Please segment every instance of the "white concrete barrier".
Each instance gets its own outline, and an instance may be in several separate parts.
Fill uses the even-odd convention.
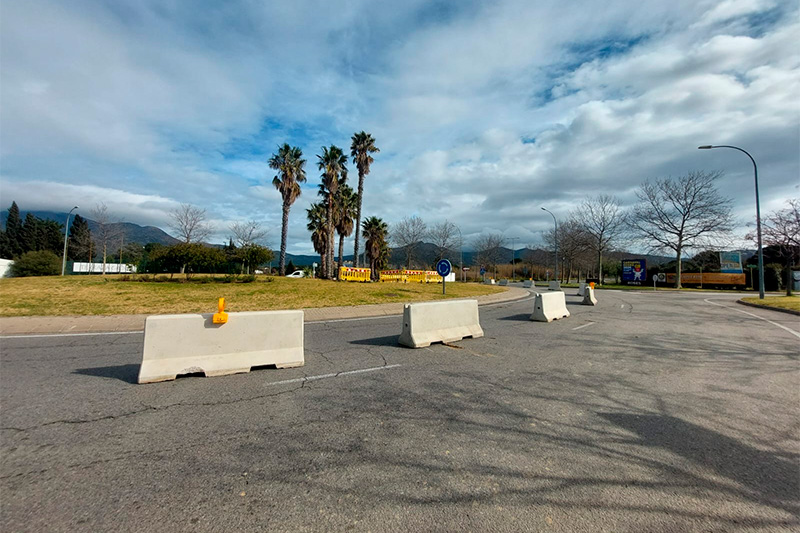
[[[13,260],[5,259],[0,259],[0,277],[10,277],[11,269],[12,264],[13,266]]]
[[[584,296],[585,292],[586,287],[587,289],[587,284],[585,283],[579,283],[579,287],[578,289],[577,296]]]
[[[479,323],[479,314],[477,300],[454,300],[449,301],[406,304],[404,308],[402,333],[397,341],[402,345],[414,348],[426,347],[435,342],[450,342],[459,340],[465,337],[479,338],[485,335]]]
[[[597,305],[597,301],[595,297],[593,288],[586,286],[584,296],[582,303],[584,305],[589,305],[593,306]]]
[[[535,300],[534,307],[530,320],[548,322],[571,316],[566,307],[565,292],[558,291],[549,293],[537,293]]]
[[[203,372],[207,377],[238,373],[249,372],[252,366],[275,365],[278,369],[304,365],[304,315],[302,311],[262,311],[229,313],[227,324],[212,324],[212,314],[195,314],[150,316],[146,319],[143,355],[138,382],[145,383],[172,380],[180,374]]]
[[[508,280],[506,279],[502,279],[504,280],[500,280],[499,285],[502,286],[507,286],[508,284]]]
[[[534,282],[531,280],[525,280],[523,283],[523,287],[526,288],[530,288],[535,287],[535,282]]]
[[[555,291],[561,291],[561,288],[560,281],[550,281],[549,283],[548,290]]]
[[[489,285],[493,285],[495,284],[495,280],[490,278],[488,278],[484,280],[484,284]]]

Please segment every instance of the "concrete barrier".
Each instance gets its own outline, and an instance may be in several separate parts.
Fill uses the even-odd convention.
[[[508,280],[506,279],[502,279],[504,280],[500,280],[499,285],[502,286],[507,286],[508,284]]]
[[[531,280],[525,280],[523,283],[523,288],[530,288],[535,287],[535,282],[534,282]]]
[[[535,300],[534,307],[530,320],[548,322],[571,316],[566,307],[565,292],[558,291],[549,293],[537,293]]]
[[[585,292],[586,287],[587,289],[587,284],[585,283],[579,283],[579,287],[578,289],[577,296],[584,296]]]
[[[589,305],[593,306],[597,305],[597,301],[594,294],[594,289],[590,287],[586,287],[585,290],[584,297],[582,303],[584,305]]]
[[[561,288],[560,281],[550,281],[549,283],[548,290],[555,291],[561,291]]]
[[[304,365],[304,315],[302,311],[261,311],[251,312],[229,313],[227,324],[212,324],[212,314],[195,314],[151,316],[146,319],[143,355],[138,382],[145,383],[172,380],[180,374],[203,372],[207,377],[238,373],[249,372],[252,366],[275,365],[278,369]]]
[[[406,304],[404,308],[402,332],[398,340],[399,344],[415,348],[426,347],[435,342],[450,342],[459,340],[465,337],[479,338],[485,335],[479,323],[479,314],[477,300],[456,300],[452,301],[430,302]]]
[[[495,280],[490,278],[484,280],[484,284],[489,285],[493,285],[495,284]]]

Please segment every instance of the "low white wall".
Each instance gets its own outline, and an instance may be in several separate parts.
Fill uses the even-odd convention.
[[[100,262],[88,263],[90,262],[74,262],[72,269],[72,273],[103,273],[103,264]],[[113,263],[106,263],[105,273],[136,273],[136,266],[132,265]]]

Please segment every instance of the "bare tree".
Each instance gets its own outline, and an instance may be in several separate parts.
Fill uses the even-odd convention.
[[[790,296],[792,292],[792,268],[800,259],[800,199],[791,199],[787,201],[788,207],[771,213],[762,221],[763,244],[776,247],[779,254],[786,259],[786,295]],[[750,233],[745,237],[757,243],[757,236],[753,233]]]
[[[492,270],[499,262],[503,260],[504,252],[501,247],[505,244],[505,238],[500,234],[485,233],[478,236],[473,243],[475,251],[475,261],[477,266]]]
[[[731,213],[731,200],[721,195],[716,188],[715,182],[723,173],[715,172],[694,171],[677,179],[667,178],[644,182],[637,193],[640,202],[634,207],[630,220],[630,227],[654,250],[673,250],[677,257],[676,287],[681,288],[681,265],[683,250],[698,246],[710,246],[729,236],[733,225]]]
[[[563,281],[568,282],[571,277],[574,270],[577,266],[578,272],[578,277],[580,278],[580,267],[589,255],[587,242],[587,234],[582,223],[574,218],[570,218],[560,224],[558,228],[558,247],[560,264],[559,271]],[[548,245],[548,248],[553,248],[555,243],[556,237],[555,227],[543,233],[544,242]]]
[[[106,269],[109,244],[119,235],[120,228],[115,225],[116,221],[111,218],[105,203],[99,202],[91,211],[91,216],[96,224],[96,239],[98,243],[98,247],[102,249],[103,264],[102,265],[102,273],[106,274]]]
[[[446,221],[434,224],[428,231],[427,236],[436,248],[436,262],[443,258],[448,251],[452,250],[461,244],[461,238],[458,227],[453,222]]]
[[[626,218],[619,206],[618,200],[613,196],[602,194],[592,198],[588,196],[573,213],[573,217],[585,235],[585,242],[594,252],[597,258],[597,265],[599,284],[603,283],[602,261],[603,255],[611,250],[617,243],[619,239],[627,229]]]
[[[180,206],[170,211],[169,215],[171,219],[170,227],[174,230],[179,240],[185,243],[199,242],[207,238],[211,232],[211,229],[207,222],[206,210],[187,204],[180,204]]]
[[[410,268],[413,261],[416,248],[419,243],[426,235],[427,231],[427,227],[423,220],[415,215],[411,217],[404,217],[402,220],[395,224],[390,233],[393,244],[395,248],[402,248],[406,256],[406,268]]]
[[[263,228],[261,223],[253,220],[242,222],[235,222],[230,227],[233,241],[240,247],[243,247],[263,242],[270,232],[267,229]]]

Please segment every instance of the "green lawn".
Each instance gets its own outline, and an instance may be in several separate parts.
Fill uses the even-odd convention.
[[[182,280],[176,275],[174,281],[136,281],[137,276],[130,277],[131,281],[122,281],[125,276],[79,276],[0,279],[0,316],[28,316],[148,314],[216,312],[217,298],[225,297],[227,311],[292,309],[404,302],[470,297],[504,291],[506,288],[469,283],[447,283],[447,295],[443,297],[441,284],[355,283],[259,276],[251,283],[234,282],[225,284],[222,277],[198,276],[189,281]],[[168,279],[167,275],[158,279]]]
[[[742,298],[742,301],[766,307],[788,309],[796,311],[800,311],[800,296],[796,295],[791,296],[768,296],[761,300],[757,297],[750,297]]]

